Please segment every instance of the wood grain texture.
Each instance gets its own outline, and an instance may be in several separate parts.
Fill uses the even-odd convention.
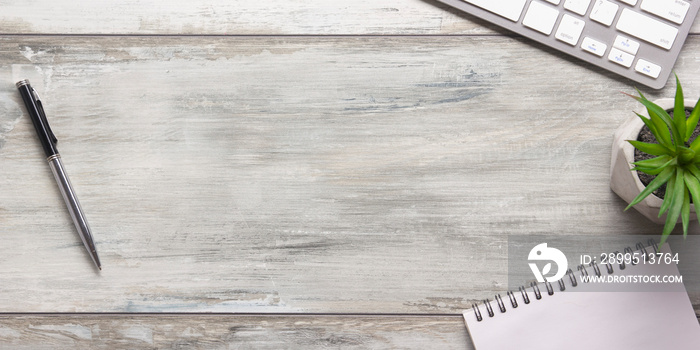
[[[463,14],[430,0],[272,0],[268,1],[244,0],[171,1],[155,0],[102,1],[98,2],[87,0],[59,1],[41,0],[40,1],[3,3],[0,15],[0,34],[105,34],[230,35],[351,35],[460,34],[492,34],[502,31],[473,16]],[[692,33],[700,33],[700,19],[694,22]]]
[[[337,348],[470,349],[471,344],[459,314],[472,303],[508,290],[508,237],[547,234],[604,236],[661,232],[633,211],[623,213],[624,203],[609,191],[607,182],[612,132],[637,106],[618,91],[633,92],[633,84],[429,1],[404,0],[316,1],[105,1],[42,1],[1,3],[0,27],[0,249],[0,349],[153,348],[224,349]],[[71,224],[13,82],[28,77],[43,98],[67,169],[92,227],[105,269],[97,274]],[[676,65],[688,96],[700,96],[700,19]],[[643,91],[651,98],[672,96],[673,83],[662,91]],[[700,293],[689,293],[697,314],[700,309]]]
[[[153,315],[149,316],[139,315],[106,315],[7,316],[0,316],[0,349],[20,350],[25,349],[37,350],[44,349],[58,350],[89,349],[319,349],[424,349],[429,348],[452,349],[472,349],[467,332],[460,317],[416,317],[400,316],[392,317],[358,316],[351,317],[335,316],[267,316],[185,315],[173,316]]]
[[[68,2],[43,1],[26,4],[18,3],[4,4],[0,19],[0,33],[29,34],[33,33],[82,34],[164,34],[184,35],[188,34],[243,35],[309,35],[370,34],[374,35],[403,34],[488,33],[492,31],[463,18],[458,13],[432,1],[410,0],[349,0],[335,1],[313,0],[275,0],[262,2],[253,0],[173,1],[118,1],[96,2],[79,0]]]
[[[631,85],[511,38],[348,37],[240,37],[236,38],[106,37],[13,37],[0,39],[0,66],[3,71],[0,164],[0,217],[6,250],[0,259],[0,312],[302,312],[457,313],[475,301],[506,291],[507,236],[547,233],[589,235],[656,234],[661,230],[633,212],[623,213],[624,203],[608,190],[609,157],[612,132],[637,106],[618,91],[632,91]],[[102,274],[95,273],[74,231],[11,81],[29,77],[44,99],[68,171],[91,223],[104,266]],[[692,37],[677,66],[688,96],[700,94],[699,41]],[[648,97],[670,94],[671,86]],[[567,76],[566,80],[552,79],[552,72]]]

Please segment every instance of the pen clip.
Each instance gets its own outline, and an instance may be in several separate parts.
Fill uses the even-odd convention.
[[[52,143],[56,144],[58,141],[52,130],[44,112],[43,105],[37,93],[33,87],[30,87],[30,91],[38,110],[40,119],[46,130],[52,142]]]

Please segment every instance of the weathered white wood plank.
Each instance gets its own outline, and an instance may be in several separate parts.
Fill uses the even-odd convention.
[[[350,1],[298,0],[280,0],[264,1],[246,0],[228,1],[224,0],[202,1],[114,1],[100,2],[78,0],[74,1],[43,1],[24,4],[18,2],[3,5],[3,10],[0,14],[0,33],[121,34],[213,34],[222,35],[253,34],[257,35],[320,34],[431,34],[492,32],[466,19],[444,6],[431,1],[413,0],[354,0]]]
[[[452,349],[473,349],[461,317],[413,317],[399,316],[389,317],[277,316],[228,316],[224,315],[164,316],[127,315],[108,315],[0,316],[0,349],[36,349],[66,350],[79,348],[102,349],[298,349],[425,349],[429,348]]]
[[[268,1],[246,0],[229,1],[225,0],[191,1],[98,1],[82,0],[60,1],[40,0],[40,1],[4,3],[0,15],[0,33],[39,34],[204,34],[231,35],[250,34],[273,35],[404,34],[464,34],[495,33],[484,22],[472,16],[463,14],[430,0],[272,0]],[[692,32],[700,33],[700,20],[695,20]]]
[[[0,38],[0,179],[0,224],[3,234],[0,266],[0,312],[218,311],[225,312],[395,312],[456,313],[472,302],[506,290],[507,236],[548,233],[604,235],[657,233],[661,230],[632,211],[623,213],[624,204],[609,190],[607,180],[612,132],[637,106],[618,91],[634,91],[626,82],[506,37],[455,37],[257,37],[193,38],[149,37],[16,37]],[[43,98],[67,168],[91,224],[104,265],[104,272],[96,274],[72,226],[12,82],[29,77]],[[692,37],[677,66],[688,97],[700,94],[699,40]],[[670,96],[673,87],[647,95]]]

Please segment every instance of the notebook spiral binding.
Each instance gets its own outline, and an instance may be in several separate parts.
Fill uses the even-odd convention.
[[[517,296],[518,292],[523,303],[528,305],[531,301],[525,286],[520,286],[517,292],[509,291],[506,294],[508,299],[504,300],[500,294],[496,294],[494,299],[501,314],[507,312],[506,302],[509,301],[512,309],[516,309],[519,305]],[[646,246],[640,242],[636,244],[635,248],[644,252],[648,256],[647,248],[654,248],[654,254],[659,252],[658,246],[654,239],[649,239]],[[543,299],[543,293],[537,282],[531,282],[529,285],[537,300]],[[486,299],[482,302],[488,316],[493,318],[496,314],[495,310],[491,304],[492,300]],[[573,270],[569,268],[566,273],[570,286],[574,288],[579,285]],[[478,303],[473,303],[472,308],[476,317],[477,321],[481,322],[484,318]],[[594,274],[599,277],[602,273],[599,265],[594,260],[587,266],[592,268]],[[544,283],[545,291],[549,297],[555,293],[554,287],[548,281]],[[577,266],[577,271],[583,276],[589,276],[588,268],[583,264]],[[565,278],[558,280],[558,291],[566,291]],[[605,264],[607,274],[611,274],[615,271],[610,263]],[[621,261],[619,265],[619,270],[624,270],[626,267],[625,261]],[[626,247],[623,252],[631,254],[633,253],[632,247]],[[614,255],[620,252],[615,250]]]

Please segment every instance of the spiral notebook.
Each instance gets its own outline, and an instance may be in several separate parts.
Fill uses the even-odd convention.
[[[580,266],[576,272],[569,270],[565,277],[554,283],[534,284],[481,303],[473,305],[471,309],[464,312],[463,316],[476,350],[535,349],[539,350],[556,349],[578,350],[605,349],[618,349],[653,350],[668,349],[681,350],[700,349],[700,327],[683,283],[658,284],[643,292],[610,290],[610,285],[606,286],[606,291],[600,291],[600,285],[593,283],[582,283],[582,276],[594,275],[641,276],[680,276],[676,264],[594,265]],[[669,245],[665,243],[659,250],[663,253],[671,253]],[[652,249],[658,253],[658,247],[654,245],[642,249]]]

